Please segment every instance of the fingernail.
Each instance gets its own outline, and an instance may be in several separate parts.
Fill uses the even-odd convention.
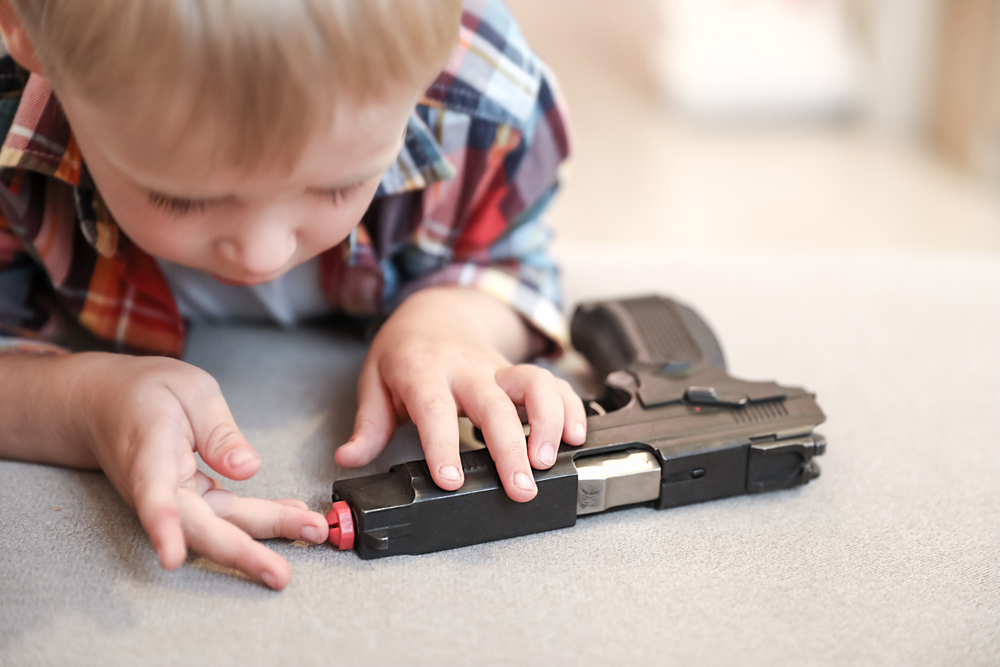
[[[585,437],[586,431],[585,426],[581,423],[577,422],[573,427],[573,432],[577,435],[581,437]]]
[[[306,526],[301,529],[300,534],[301,539],[314,543],[319,543],[321,540],[319,529],[313,526]]]
[[[269,587],[273,589],[277,589],[277,578],[270,572],[265,571],[261,573],[261,578],[264,583]]]
[[[543,464],[550,465],[554,463],[556,456],[555,449],[551,443],[546,442],[542,444],[537,455]]]
[[[257,455],[251,450],[245,448],[241,448],[235,450],[228,455],[227,460],[230,467],[239,468],[259,459]]]
[[[524,490],[529,491],[535,490],[535,486],[532,477],[526,473],[522,472],[517,472],[514,476],[513,480],[515,486]]]
[[[439,467],[439,473],[442,478],[451,481],[458,481],[461,477],[460,473],[457,467],[449,464]]]

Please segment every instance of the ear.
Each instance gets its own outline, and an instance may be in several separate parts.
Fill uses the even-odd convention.
[[[43,69],[36,56],[34,48],[19,18],[8,0],[0,0],[0,27],[9,52],[16,62],[33,73],[44,75]]]

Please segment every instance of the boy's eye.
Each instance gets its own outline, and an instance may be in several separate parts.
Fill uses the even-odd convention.
[[[343,188],[323,189],[312,190],[313,192],[331,201],[334,205],[338,205],[353,195],[364,183],[360,182]]]
[[[179,216],[183,216],[193,212],[196,213],[201,212],[205,206],[205,201],[182,199],[169,196],[154,192],[149,192],[149,199],[150,204],[173,215]]]

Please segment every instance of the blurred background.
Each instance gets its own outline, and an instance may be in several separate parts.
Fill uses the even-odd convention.
[[[1000,251],[1000,0],[551,0],[508,0],[530,43],[556,74],[569,109],[576,150],[566,186],[551,216],[561,244],[631,243],[675,247],[733,248],[754,247],[890,248]]]

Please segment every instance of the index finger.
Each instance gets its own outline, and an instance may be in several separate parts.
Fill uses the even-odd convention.
[[[286,586],[290,578],[290,568],[283,558],[252,538],[237,526],[216,516],[208,504],[192,490],[180,489],[178,493],[178,503],[183,519],[183,528],[190,547],[195,551],[215,562],[238,570],[274,589],[280,590]]]
[[[322,543],[327,539],[329,524],[321,514],[309,510],[293,501],[273,501],[256,498],[242,497],[221,489],[212,489],[204,493],[202,497],[217,516],[233,524],[255,539],[264,539],[282,537],[294,540],[303,540],[315,543]]]
[[[444,377],[436,373],[428,372],[412,377],[395,388],[411,419],[417,427],[429,470],[436,484],[446,490],[459,489],[464,480],[459,452],[459,432],[457,407],[449,386]]]

